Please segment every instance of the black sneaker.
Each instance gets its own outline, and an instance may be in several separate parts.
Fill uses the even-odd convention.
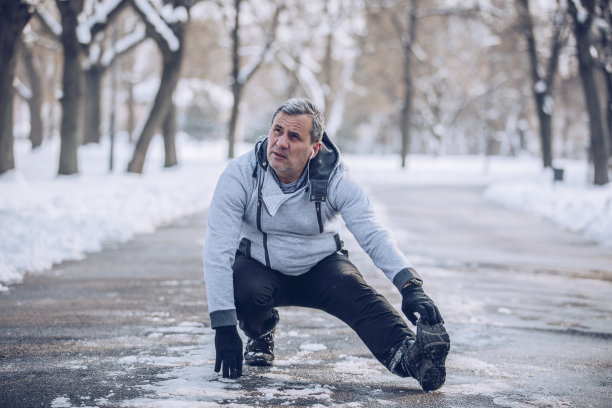
[[[268,333],[257,338],[248,338],[247,344],[245,350],[244,357],[246,364],[253,366],[266,366],[271,365],[274,358],[273,349],[274,351],[274,337],[276,330],[275,328]]]
[[[409,350],[409,359],[411,362],[408,367],[411,376],[418,380],[421,386],[424,391],[432,391],[438,389],[444,384],[446,377],[445,361],[450,349],[450,338],[442,323],[431,325],[422,323],[420,319],[417,325],[417,329],[416,340]]]
[[[450,349],[450,341],[449,336],[442,324],[430,325],[425,324],[420,321],[417,324],[417,331],[416,340],[413,338],[406,338],[396,349],[392,351],[390,360],[386,365],[391,372],[402,377],[412,377],[418,380],[424,391],[430,391],[438,389],[444,384],[446,376],[445,361]]]

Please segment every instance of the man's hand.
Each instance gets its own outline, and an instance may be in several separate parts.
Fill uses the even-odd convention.
[[[426,295],[421,287],[413,284],[403,288],[401,291],[402,297],[402,310],[413,325],[416,325],[418,318],[415,313],[419,314],[423,322],[432,325],[444,322],[438,309],[432,300]]]
[[[243,344],[235,326],[222,326],[216,328],[215,342],[216,354],[216,359],[214,371],[219,372],[223,367],[222,376],[225,378],[236,378],[242,376],[243,356]]]

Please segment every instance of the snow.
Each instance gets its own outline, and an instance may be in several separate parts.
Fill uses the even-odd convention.
[[[553,97],[549,94],[547,94],[544,99],[543,110],[544,113],[549,116],[552,115],[555,106]]]
[[[151,143],[143,176],[124,173],[132,151],[125,135],[119,135],[115,148],[115,171],[110,175],[107,169],[109,147],[106,140],[100,145],[82,146],[79,151],[80,175],[56,177],[59,143],[57,139],[45,142],[39,150],[31,151],[27,140],[15,140],[15,161],[17,169],[0,176],[0,227],[3,236],[0,248],[0,290],[8,290],[7,285],[21,282],[26,273],[42,272],[63,261],[81,259],[88,253],[99,251],[105,246],[127,241],[137,234],[148,233],[181,217],[206,210],[218,176],[225,166],[226,143],[222,141],[195,142],[185,135],[179,135],[177,142],[180,166],[163,170],[163,141],[157,136]],[[397,156],[346,155],[345,159],[356,177],[366,183],[391,183],[398,186],[420,184],[487,186],[483,193],[487,199],[514,209],[537,214],[566,229],[582,234],[588,239],[612,247],[612,186],[597,187],[590,184],[587,163],[580,161],[564,160],[555,164],[565,169],[565,180],[554,184],[551,170],[541,170],[540,158],[524,157],[517,158],[460,156],[437,157],[409,156],[407,170],[400,170]],[[250,145],[240,145],[238,153],[251,149]]]
[[[178,143],[186,148],[178,158],[183,164],[175,169],[162,170],[163,160],[163,142],[159,136],[153,141],[147,156],[147,164],[144,176],[124,173],[131,154],[131,147],[121,137],[117,144],[115,160],[117,170],[112,174],[107,173],[109,145],[83,146],[79,151],[80,176],[56,176],[59,141],[46,142],[39,150],[31,152],[26,140],[15,141],[16,170],[0,176],[0,229],[4,232],[0,251],[0,290],[7,288],[3,285],[20,282],[26,272],[43,271],[64,260],[82,259],[86,253],[100,251],[104,245],[127,241],[136,234],[153,232],[156,228],[182,216],[204,210],[209,200],[217,178],[224,165],[225,148],[218,144],[202,143],[195,145],[180,136]]]
[[[581,0],[571,0],[574,4],[577,10],[577,19],[580,24],[585,24],[587,21],[589,17],[589,13],[583,5]]]
[[[542,93],[546,92],[547,88],[546,84],[544,81],[540,80],[535,84],[534,88],[537,93]]]

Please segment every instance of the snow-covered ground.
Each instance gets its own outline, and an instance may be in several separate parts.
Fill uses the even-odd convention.
[[[27,141],[19,140],[15,142],[15,160],[17,169],[0,176],[0,230],[2,234],[0,249],[0,291],[7,290],[6,285],[21,282],[25,273],[43,271],[64,260],[82,259],[89,252],[100,251],[103,246],[128,240],[135,234],[148,233],[173,220],[205,209],[211,197],[217,179],[226,164],[226,142],[196,142],[186,137],[178,137],[180,167],[163,170],[163,144],[158,136],[151,144],[143,176],[124,173],[132,151],[126,140],[119,140],[115,150],[115,169],[111,174],[108,170],[109,143],[82,147],[79,151],[79,176],[56,176],[59,150],[59,140],[48,141],[37,151],[31,152]],[[542,170],[538,158],[431,157],[411,155],[407,169],[399,169],[397,156],[360,156],[346,155],[346,159],[356,177],[368,182],[393,183],[399,186],[414,184],[486,185],[485,195],[490,200],[516,209],[537,213],[562,227],[581,233],[587,238],[612,247],[612,186],[596,187],[589,184],[588,168],[585,162],[564,160],[556,162],[556,166],[565,168],[565,182],[553,184],[551,172]],[[246,145],[240,145],[240,153],[251,148]]]

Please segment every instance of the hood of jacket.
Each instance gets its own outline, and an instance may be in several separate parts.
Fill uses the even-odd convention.
[[[337,147],[324,131],[322,139],[322,144],[317,155],[308,161],[308,181],[310,188],[310,201],[326,201],[329,182],[331,176],[341,162],[340,153]],[[268,139],[267,138],[257,143],[255,147],[255,152],[257,160],[257,164],[253,173],[253,177],[256,177],[258,168],[267,171],[269,164],[267,158],[267,149]]]

